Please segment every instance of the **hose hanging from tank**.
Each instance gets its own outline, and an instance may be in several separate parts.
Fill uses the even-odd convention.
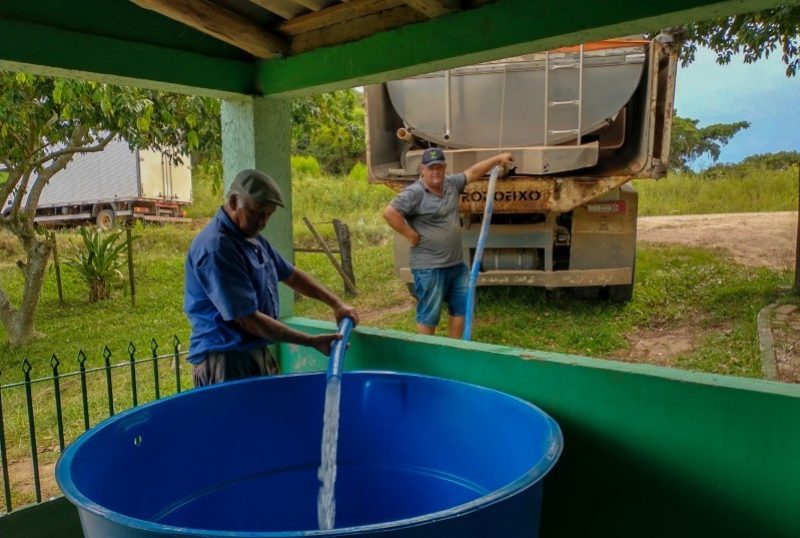
[[[472,327],[474,312],[476,287],[485,246],[488,235],[492,213],[497,180],[500,175],[504,170],[503,165],[497,165],[492,170],[490,175],[485,207],[478,241],[469,277],[468,285],[466,310],[463,337],[464,340],[471,340]]]

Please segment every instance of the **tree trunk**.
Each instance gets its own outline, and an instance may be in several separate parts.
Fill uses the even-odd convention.
[[[10,345],[24,345],[32,341],[36,334],[34,323],[36,310],[44,282],[46,267],[52,247],[48,239],[40,240],[37,236],[23,241],[27,255],[27,261],[21,266],[25,279],[22,298],[19,308],[14,310],[5,294],[0,293],[0,320],[3,324],[7,332]]]

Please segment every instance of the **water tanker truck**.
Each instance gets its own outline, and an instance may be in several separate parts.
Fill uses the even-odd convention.
[[[667,170],[678,49],[666,33],[651,40],[627,38],[592,43],[427,74],[366,87],[367,158],[370,180],[399,191],[418,178],[421,153],[428,147],[440,147],[446,155],[449,173],[462,171],[476,162],[502,151],[513,153],[517,168],[497,185],[491,224],[478,282],[478,286],[503,285],[572,288],[581,296],[626,301],[633,295],[638,197],[629,180],[636,178],[660,178]],[[472,263],[485,206],[488,178],[467,185],[460,202],[465,262]],[[395,272],[399,278],[411,284],[408,242],[395,236]]]

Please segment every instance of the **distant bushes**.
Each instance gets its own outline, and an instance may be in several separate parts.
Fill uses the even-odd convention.
[[[297,155],[291,157],[292,178],[305,177],[318,177],[322,175],[322,170],[320,165],[316,158],[312,156],[307,156]]]
[[[328,223],[335,218],[347,224],[350,229],[353,241],[362,244],[379,244],[391,237],[390,231],[382,216],[383,208],[394,197],[394,192],[385,186],[368,183],[367,167],[358,161],[347,175],[321,175],[319,165],[313,157],[292,157],[293,177],[293,203],[295,243],[311,246],[312,237],[301,218],[306,215],[313,223]],[[333,237],[329,227],[324,227],[319,231]]]
[[[796,152],[782,152],[773,154],[751,156],[736,164],[718,164],[698,173],[689,172],[672,173],[662,180],[637,180],[633,182],[639,193],[639,215],[657,215],[786,211],[798,210],[798,163],[800,155]]]

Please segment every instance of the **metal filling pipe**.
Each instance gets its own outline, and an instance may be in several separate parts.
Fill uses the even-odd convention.
[[[399,139],[410,143],[414,143],[414,137],[408,129],[402,127],[397,129],[396,135]]]

